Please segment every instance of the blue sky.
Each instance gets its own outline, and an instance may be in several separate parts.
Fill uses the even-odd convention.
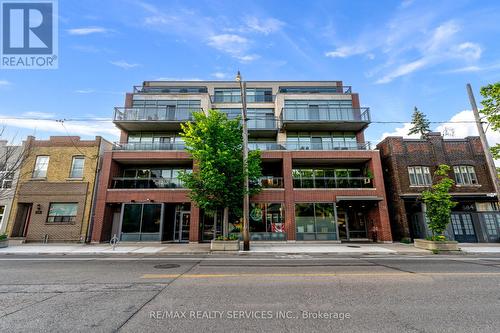
[[[373,121],[409,121],[415,104],[434,121],[469,120],[471,115],[465,88],[467,82],[471,83],[478,96],[480,86],[500,80],[500,1],[417,1],[215,1],[59,0],[59,70],[0,70],[0,117],[23,116],[40,120],[21,120],[3,119],[9,135],[19,137],[32,133],[39,137],[70,134],[90,137],[99,134],[114,142],[117,132],[109,122],[67,122],[64,127],[51,119],[90,117],[111,118],[114,107],[123,105],[124,93],[145,80],[165,79],[170,80],[233,80],[235,72],[240,69],[246,80],[342,80],[360,94],[362,106],[370,106]],[[406,134],[408,125],[373,123],[366,132],[367,139],[376,143],[384,134]],[[476,134],[473,124],[446,124],[436,129],[453,128],[456,137]],[[499,133],[489,133],[490,141],[500,141]]]

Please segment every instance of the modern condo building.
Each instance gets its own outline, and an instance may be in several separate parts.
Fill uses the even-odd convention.
[[[359,96],[340,81],[249,81],[246,87],[250,149],[261,149],[263,173],[263,191],[251,198],[250,213],[251,240],[294,241],[334,241],[365,240],[392,241],[379,152],[371,149],[364,137],[364,131],[370,123],[370,110],[360,105]],[[114,122],[121,131],[120,141],[104,154],[94,217],[92,240],[96,242],[106,241],[115,235],[124,241],[202,242],[211,240],[221,233],[221,216],[208,217],[189,200],[188,192],[177,177],[180,170],[192,170],[193,162],[179,134],[181,123],[191,120],[193,112],[217,109],[234,118],[241,113],[241,93],[237,82],[211,81],[185,82],[147,81],[126,95],[124,106],[115,108]],[[238,232],[241,226],[239,220],[232,218],[231,232]]]

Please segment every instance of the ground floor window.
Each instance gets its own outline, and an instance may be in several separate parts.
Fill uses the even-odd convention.
[[[295,205],[296,236],[297,240],[334,240],[338,239],[337,235],[335,219],[335,203],[301,203]]]
[[[5,212],[5,206],[0,206],[0,227],[2,224]]]
[[[76,220],[77,211],[78,207],[78,203],[50,203],[49,211],[47,219],[47,223],[74,223]]]
[[[122,213],[121,240],[128,241],[160,241],[160,229],[162,213],[162,204],[124,204]]]
[[[249,223],[251,240],[286,240],[284,213],[283,205],[280,203],[250,203],[250,216]]]

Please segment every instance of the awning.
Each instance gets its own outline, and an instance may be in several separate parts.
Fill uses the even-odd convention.
[[[495,193],[453,193],[453,192],[449,194],[451,194],[453,199],[458,200],[478,200],[493,201],[497,201],[497,198]],[[403,199],[417,199],[421,198],[421,194],[411,193],[407,193],[399,195]]]
[[[337,196],[336,198],[336,202],[345,201],[381,201],[384,199],[383,198],[375,196]]]

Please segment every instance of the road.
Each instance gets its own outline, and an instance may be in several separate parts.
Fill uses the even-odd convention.
[[[384,255],[336,257],[322,255],[214,256],[114,256],[11,256],[0,256],[0,332],[63,332],[67,331],[128,332],[218,332],[222,331],[289,332],[338,331],[349,332],[500,332],[500,256],[410,256]]]

